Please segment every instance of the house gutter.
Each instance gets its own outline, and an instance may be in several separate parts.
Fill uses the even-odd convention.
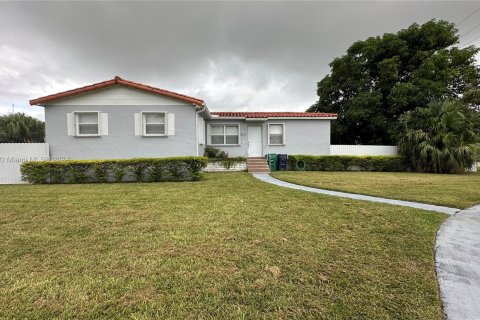
[[[199,145],[198,126],[198,115],[208,110],[206,107],[206,105],[201,105],[203,106],[195,106],[196,111],[197,110],[195,114],[195,125],[196,139],[195,143],[196,147],[196,156],[199,156]]]

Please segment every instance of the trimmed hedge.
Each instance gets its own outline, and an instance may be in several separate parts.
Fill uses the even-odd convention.
[[[303,170],[308,171],[377,171],[396,172],[407,171],[407,167],[404,158],[399,156],[320,156],[298,155],[288,155],[288,170],[301,171]]]
[[[134,182],[184,181],[193,181],[201,179],[202,175],[202,170],[206,167],[208,159],[204,157],[174,157],[170,158],[142,158],[111,160],[79,160],[57,161],[33,161],[21,163],[21,172],[22,180],[34,184],[82,183]]]

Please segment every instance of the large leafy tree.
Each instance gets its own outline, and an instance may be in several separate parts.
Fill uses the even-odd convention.
[[[461,49],[454,46],[460,40],[454,25],[445,21],[432,20],[422,25],[415,24],[394,34],[387,34],[356,42],[348,49],[345,55],[335,59],[330,63],[331,73],[322,79],[317,86],[318,101],[307,110],[311,112],[337,112],[340,116],[332,125],[332,143],[397,144],[400,131],[398,119],[401,115],[418,107],[424,107],[433,101],[449,99],[458,100],[465,96],[474,101],[478,96],[478,87],[480,83],[480,70],[475,64],[475,54],[480,50],[472,46]]]
[[[14,113],[16,114],[11,114],[0,116],[0,143],[39,143],[44,142],[45,130],[44,122],[30,116],[26,115],[23,113]]]
[[[475,161],[480,141],[480,113],[457,101],[432,102],[426,107],[418,108],[401,116],[400,121],[402,130],[399,141],[399,153],[404,156],[414,171],[438,173],[450,173],[461,172],[473,165]]]

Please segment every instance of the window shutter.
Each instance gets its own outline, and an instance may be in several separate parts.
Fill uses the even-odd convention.
[[[175,117],[174,113],[167,113],[168,122],[167,125],[168,135],[175,135]]]
[[[99,131],[100,135],[108,135],[108,113],[100,113],[99,118]]]
[[[136,136],[140,136],[143,135],[142,117],[142,114],[140,113],[135,113],[134,116],[134,127],[135,134]]]
[[[75,116],[73,112],[71,113],[67,113],[67,132],[68,136],[75,136]]]

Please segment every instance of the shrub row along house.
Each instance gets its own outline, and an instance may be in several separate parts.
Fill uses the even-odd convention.
[[[229,156],[254,157],[261,157],[269,153],[328,155],[330,151],[330,121],[336,119],[337,114],[325,113],[283,112],[210,112],[203,100],[115,77],[114,79],[67,91],[31,100],[29,104],[45,106],[46,141],[50,148],[50,156],[54,159],[68,159],[72,160],[91,159],[151,158],[178,156],[201,156],[206,146],[214,146],[228,152]]]

